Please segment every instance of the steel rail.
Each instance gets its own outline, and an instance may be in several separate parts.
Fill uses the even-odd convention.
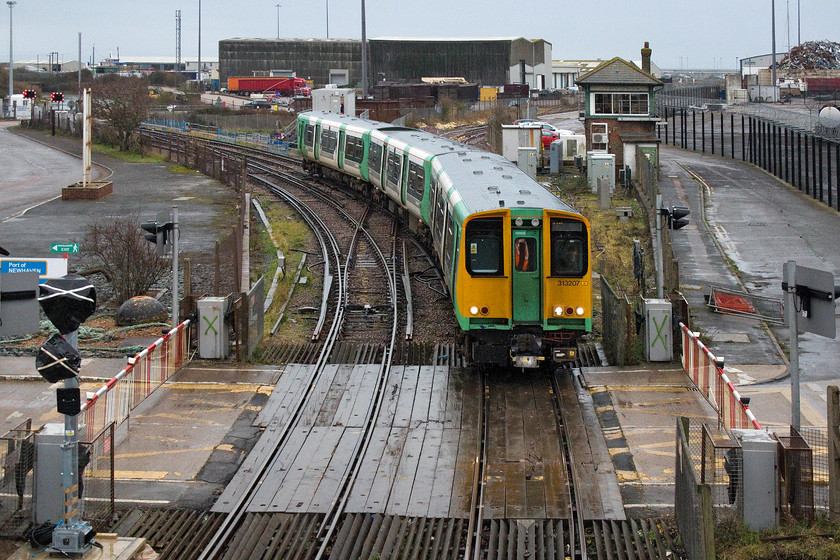
[[[293,427],[298,424],[307,403],[316,396],[314,389],[320,376],[328,362],[328,358],[338,337],[340,324],[343,319],[343,305],[339,305],[334,316],[331,328],[317,361],[307,382],[306,390],[302,391],[289,419],[280,432],[277,446],[261,460],[254,470],[254,476],[234,504],[231,511],[202,552],[197,560],[207,560],[218,557],[222,550],[238,527],[247,510],[247,505],[262,482],[263,477],[281,449]],[[340,262],[341,254],[335,237],[326,228],[322,247],[325,258],[331,253],[336,262]],[[285,196],[294,207],[305,215],[313,212],[310,208],[284,191],[280,187],[276,187],[278,196]],[[345,297],[343,283],[338,281],[339,302]],[[309,216],[313,224],[321,221],[315,216]],[[318,226],[323,227],[323,221]],[[328,244],[330,251],[325,248]]]
[[[482,551],[481,542],[484,515],[484,494],[486,475],[487,453],[487,442],[489,434],[489,428],[487,420],[489,416],[490,398],[489,377],[482,367],[481,374],[481,384],[483,388],[483,403],[480,409],[477,430],[481,435],[476,455],[473,476],[473,488],[464,557],[467,560],[480,560]]]

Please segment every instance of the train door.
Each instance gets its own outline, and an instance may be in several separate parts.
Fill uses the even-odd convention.
[[[538,323],[542,320],[540,316],[541,304],[541,269],[540,262],[541,254],[540,233],[539,229],[513,229],[512,280],[512,295],[513,317],[514,323]]]

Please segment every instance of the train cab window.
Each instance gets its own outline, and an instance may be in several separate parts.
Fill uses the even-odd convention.
[[[305,130],[304,141],[304,145],[311,148],[314,144],[315,132],[315,125],[307,125]]]
[[[322,130],[321,135],[320,141],[321,151],[326,154],[334,154],[337,146],[337,141],[338,139],[336,131]]]
[[[474,276],[491,275],[501,275],[504,271],[503,242],[503,222],[501,218],[479,218],[470,221],[466,226],[465,245],[467,255],[466,266],[469,273]]]
[[[538,252],[535,238],[518,237],[514,241],[514,267],[517,272],[534,272],[537,268],[537,264]]]
[[[347,136],[346,138],[345,153],[345,158],[353,162],[358,163],[362,161],[364,153],[364,146],[362,138]]]
[[[381,174],[382,158],[382,146],[372,141],[371,140],[369,152],[369,172],[371,176]]]
[[[584,224],[580,221],[554,218],[551,222],[551,276],[558,277],[582,277],[586,272],[588,268],[587,235]]]
[[[425,177],[425,171],[422,165],[409,161],[408,174],[407,195],[412,199],[419,204],[423,197]]]

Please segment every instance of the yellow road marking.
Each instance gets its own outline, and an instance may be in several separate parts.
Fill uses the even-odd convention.
[[[116,454],[114,458],[118,460],[122,459],[168,455],[182,453],[206,451],[212,451],[217,447],[213,446],[208,446],[210,447],[183,449],[170,450],[122,454]]]

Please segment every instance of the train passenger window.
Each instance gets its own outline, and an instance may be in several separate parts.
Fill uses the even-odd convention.
[[[400,187],[402,155],[396,151],[389,151],[388,153],[386,170],[387,174],[387,184],[398,191]]]
[[[501,218],[479,218],[470,221],[467,225],[465,234],[466,262],[467,271],[472,275],[499,275],[504,273],[503,240],[503,223]]]
[[[326,130],[322,130],[321,134],[320,143],[322,152],[326,154],[334,154],[337,146],[337,133],[334,131]]]
[[[586,272],[588,267],[587,234],[583,223],[579,221],[553,218],[551,222],[551,276],[560,277],[582,277]]]
[[[443,235],[445,223],[446,197],[442,185],[438,184],[436,200],[436,204],[434,210],[434,217],[433,238],[436,244],[440,247],[440,242]]]
[[[359,163],[363,160],[364,150],[363,140],[357,137],[347,136],[346,139],[345,154],[345,158],[356,163]]]
[[[424,193],[425,171],[422,165],[409,161],[408,174],[407,195],[419,204],[422,199]]]
[[[315,125],[307,125],[305,131],[304,141],[304,145],[311,148],[314,144],[315,132]]]
[[[369,172],[371,176],[381,174],[382,156],[382,146],[373,142],[370,143],[369,158]]]
[[[447,208],[447,213],[445,221],[446,224],[444,242],[444,271],[446,276],[450,278],[452,277],[455,236],[455,229],[451,214]]]
[[[514,240],[514,266],[516,271],[523,272],[532,272],[536,270],[538,254],[536,243],[536,239],[521,237]]]

